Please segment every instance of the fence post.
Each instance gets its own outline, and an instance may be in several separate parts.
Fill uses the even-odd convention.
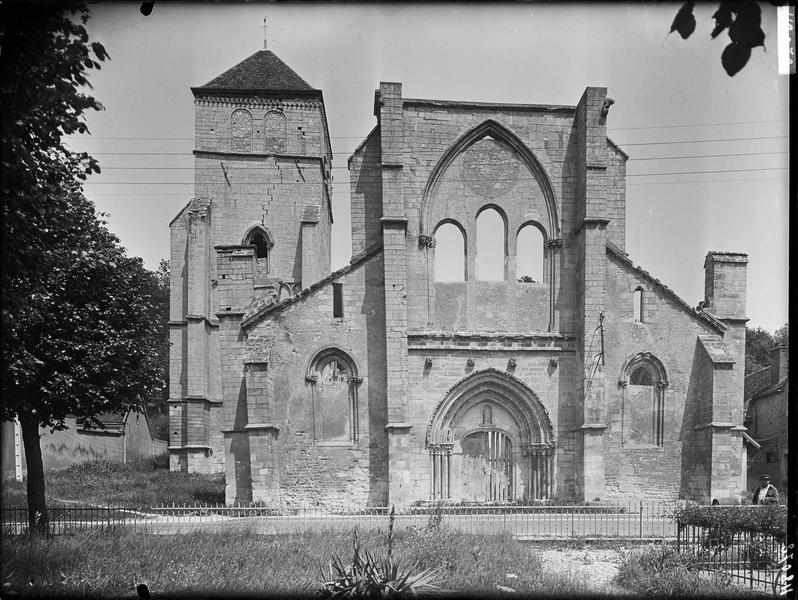
[[[639,529],[639,537],[641,541],[643,538],[643,500],[641,500],[640,503]]]

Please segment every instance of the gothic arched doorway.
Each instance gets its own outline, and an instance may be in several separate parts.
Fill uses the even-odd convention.
[[[504,502],[523,499],[547,499],[553,493],[553,462],[555,441],[552,426],[545,408],[532,390],[516,377],[494,369],[488,369],[468,375],[450,390],[436,408],[427,430],[427,444],[430,454],[430,493],[433,500],[447,499],[472,502]]]

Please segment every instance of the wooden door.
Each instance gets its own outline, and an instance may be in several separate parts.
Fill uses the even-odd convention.
[[[462,472],[463,498],[468,501],[479,502],[506,502],[513,498],[513,482],[512,445],[510,440],[504,432],[496,430],[486,430],[473,433],[465,437],[461,442],[462,452]]]

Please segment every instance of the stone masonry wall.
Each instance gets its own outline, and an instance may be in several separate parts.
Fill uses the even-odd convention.
[[[565,236],[572,225],[573,186],[565,179],[568,146],[574,112],[566,108],[555,111],[529,109],[525,111],[497,107],[451,106],[430,106],[421,101],[405,100],[403,114],[403,155],[405,162],[402,184],[407,208],[408,328],[441,328],[429,307],[435,308],[434,252],[425,253],[418,241],[419,234],[431,235],[442,218],[454,218],[465,228],[470,279],[474,279],[474,259],[476,255],[475,220],[478,209],[487,205],[496,205],[508,216],[507,239],[506,284],[515,283],[515,237],[520,226],[529,221],[541,223],[550,239]],[[480,142],[453,159],[444,172],[436,174],[439,183],[429,196],[425,192],[440,160],[458,139],[489,119],[508,130],[530,149],[550,183],[556,206],[555,231],[550,224],[550,215],[537,178],[504,143],[499,151],[519,162],[515,165],[506,165],[501,161],[493,165],[490,149],[479,149]],[[561,331],[572,331],[571,305],[558,299],[572,287],[572,263],[557,259],[551,286],[558,300],[555,318]],[[496,304],[495,294],[480,299],[476,293],[468,301],[477,311],[485,302]],[[504,326],[491,321],[469,325],[476,330],[501,330]],[[549,324],[546,317],[542,324],[535,321],[524,325],[526,330],[546,331]],[[546,278],[551,280],[550,271],[546,268]]]
[[[690,462],[698,457],[683,456],[684,451],[690,452],[695,420],[701,410],[685,410],[691,380],[696,386],[693,403],[713,391],[710,382],[701,385],[696,382],[709,374],[711,382],[711,367],[705,360],[695,360],[697,334],[714,333],[709,326],[690,316],[648,280],[611,258],[608,263],[605,315],[604,347],[606,355],[606,396],[608,424],[604,443],[607,498],[642,497],[669,500],[677,498],[682,487],[683,462]],[[667,374],[668,386],[664,393],[664,445],[624,443],[622,436],[624,389],[618,383],[623,377],[622,369],[625,361],[639,352],[650,352],[660,360]],[[634,322],[633,302],[634,290],[642,287],[643,307],[643,322]]]
[[[548,412],[557,442],[555,460],[553,497],[570,498],[574,489],[572,428],[575,422],[573,415],[574,397],[573,378],[575,374],[572,340],[557,339],[553,343],[531,342],[509,349],[501,349],[502,342],[493,345],[498,349],[487,349],[485,342],[461,343],[453,342],[443,345],[437,350],[411,348],[408,360],[408,420],[411,425],[405,471],[408,502],[430,500],[432,492],[431,453],[426,444],[426,436],[433,412],[452,387],[468,374],[490,368],[509,373],[521,379],[535,392]],[[516,484],[524,486],[528,494],[530,483],[524,479]],[[459,490],[452,490],[452,499],[458,499]],[[516,367],[508,367],[510,358],[515,359]],[[425,365],[427,356],[432,360],[430,368]],[[558,362],[556,368],[551,365],[552,359]],[[474,365],[467,364],[469,357]]]
[[[380,150],[380,135],[379,128],[375,128],[349,159],[351,220],[352,254],[356,254],[373,244],[381,241],[382,228],[380,222],[382,215],[382,180],[380,166],[381,161]]]
[[[279,429],[274,448],[278,463],[279,501],[287,506],[352,505],[384,505],[387,500],[387,455],[385,425],[387,418],[385,396],[384,314],[382,310],[382,259],[379,255],[333,281],[343,285],[343,319],[333,318],[333,285],[327,285],[266,318],[247,332],[248,355],[259,354],[269,359],[268,368],[272,382],[274,421]],[[322,418],[314,384],[306,380],[314,356],[320,351],[337,348],[351,358],[362,381],[357,387],[359,432],[357,442],[326,442],[314,439],[314,420]],[[256,401],[247,394],[246,403]],[[253,454],[252,460],[262,460]]]

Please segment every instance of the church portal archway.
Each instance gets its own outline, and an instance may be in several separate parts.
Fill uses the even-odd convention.
[[[552,426],[547,411],[535,393],[521,380],[507,373],[491,368],[470,374],[450,389],[435,409],[427,429],[427,445],[430,455],[430,499],[476,502],[505,502],[524,499],[547,499],[553,494],[554,480],[553,466],[555,443]]]

